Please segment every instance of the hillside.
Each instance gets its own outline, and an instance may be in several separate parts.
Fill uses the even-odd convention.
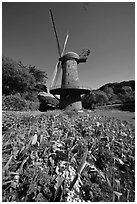
[[[102,86],[98,89],[96,90],[92,90],[89,95],[85,96],[82,99],[84,109],[85,108],[92,109],[98,106],[107,105],[122,104],[122,105],[127,107],[127,109],[132,109],[133,112],[135,108],[135,80],[130,80],[128,81],[123,81],[119,83],[108,83]]]
[[[120,89],[123,89],[121,88],[126,86],[131,88],[133,92],[134,90],[135,92],[135,80],[130,80],[128,81],[123,81],[119,83],[118,82],[112,83],[108,83],[100,87],[99,90],[106,91],[104,90],[108,87],[112,88],[115,92],[116,93],[117,93],[119,89],[120,92]]]

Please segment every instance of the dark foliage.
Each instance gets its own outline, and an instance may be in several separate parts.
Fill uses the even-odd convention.
[[[4,96],[2,98],[2,110],[5,111],[23,111],[34,110],[38,110],[39,106],[39,102],[35,102],[28,100],[26,100],[19,96],[21,95],[17,94],[16,95],[12,95]]]
[[[135,81],[133,80],[129,80],[131,81],[125,81],[118,83],[109,83],[105,85],[104,85],[97,90],[93,90],[89,95],[83,97],[82,99],[83,107],[85,108],[94,109],[96,105],[97,106],[117,104],[123,104],[123,110],[128,110],[128,106],[130,111],[135,109]]]
[[[46,83],[47,75],[44,71],[41,71],[39,70],[34,66],[29,65],[29,69],[28,67],[29,71],[29,73],[31,73],[34,77],[37,83],[42,83],[42,84]]]
[[[107,87],[111,87],[116,93],[117,91],[118,90],[125,86],[128,86],[132,88],[132,91],[135,91],[135,80],[130,80],[128,81],[123,81],[119,83],[108,83],[104,85],[99,88],[100,90],[105,91],[103,90]]]
[[[21,61],[17,62],[13,60],[6,57],[3,57],[2,62],[2,94],[4,95],[8,95],[12,94],[20,93],[21,95],[27,92],[28,93],[32,93],[33,91],[37,91],[36,95],[39,91],[47,90],[46,89],[45,85],[47,77],[46,72],[38,70],[35,66],[28,65],[30,67],[23,65]]]
[[[93,109],[95,106],[102,105],[106,104],[108,101],[108,97],[106,93],[102,91],[98,90],[93,90],[95,91],[91,91],[89,95],[83,97],[82,99],[82,103],[84,108],[89,108]]]
[[[47,92],[47,88],[45,84],[37,83],[35,87],[35,90],[39,92]]]
[[[52,110],[57,109],[59,104],[59,100],[57,100],[57,99],[50,96],[46,96],[38,95],[38,98],[40,103],[39,110],[43,112],[47,111],[48,110]]]

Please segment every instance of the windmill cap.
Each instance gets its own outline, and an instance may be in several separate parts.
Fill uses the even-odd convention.
[[[77,62],[79,59],[79,55],[77,53],[73,52],[69,52],[67,53],[62,57],[62,61],[70,59],[75,59]]]

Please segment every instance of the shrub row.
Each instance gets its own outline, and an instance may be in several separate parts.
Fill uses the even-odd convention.
[[[38,110],[39,106],[39,102],[34,102],[21,98],[21,96],[17,95],[9,95],[7,96],[2,96],[2,110],[5,111],[23,111],[34,110]]]

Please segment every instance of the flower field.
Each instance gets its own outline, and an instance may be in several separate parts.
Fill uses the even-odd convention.
[[[135,201],[135,130],[133,125],[128,122],[106,116],[100,116],[84,113],[56,112],[45,113],[35,114],[26,114],[11,112],[4,112],[2,119],[2,131],[3,135],[2,140],[2,152],[3,156],[2,167],[3,178],[2,187],[2,196],[3,202],[79,202],[83,201],[98,202],[131,202]]]

